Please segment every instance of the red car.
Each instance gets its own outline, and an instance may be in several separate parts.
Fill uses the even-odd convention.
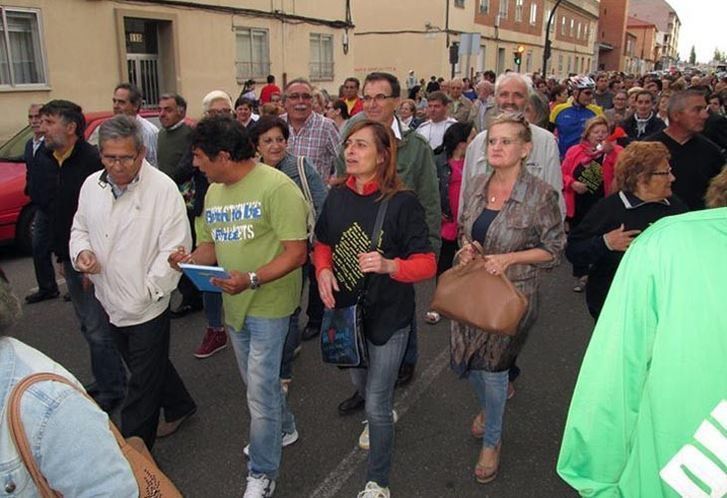
[[[36,208],[31,202],[30,198],[24,194],[26,179],[26,167],[23,156],[25,144],[32,136],[31,126],[27,126],[0,147],[0,244],[14,243],[20,250],[26,253],[31,253],[31,236],[32,224]],[[97,146],[97,128],[106,120],[113,116],[113,112],[106,112],[85,113],[86,123],[85,137],[91,143]],[[160,127],[158,119],[159,111],[141,111],[141,115]]]

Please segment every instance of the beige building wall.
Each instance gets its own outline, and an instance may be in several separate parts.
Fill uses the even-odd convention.
[[[40,32],[45,62],[47,85],[9,87],[0,85],[0,99],[3,111],[0,115],[0,139],[5,140],[26,123],[27,107],[32,103],[62,98],[74,101],[88,111],[110,110],[112,92],[115,85],[128,79],[123,17],[147,18],[160,21],[160,92],[177,91],[189,101],[189,116],[198,117],[201,113],[201,100],[209,90],[224,89],[235,99],[243,87],[236,81],[236,60],[235,27],[259,28],[268,29],[270,70],[281,86],[284,79],[310,76],[310,33],[318,33],[332,36],[334,72],[332,79],[313,82],[319,87],[336,92],[344,78],[353,73],[353,46],[345,55],[343,47],[345,29],[304,22],[282,22],[278,19],[199,9],[185,9],[152,4],[139,4],[106,0],[13,0],[12,6],[1,0],[1,7],[37,9],[40,13]],[[345,3],[338,0],[246,0],[244,9],[257,9],[268,14],[275,10],[297,16],[341,22],[345,20]],[[217,5],[240,8],[242,1],[220,0]],[[257,86],[257,91],[265,83],[263,79]]]

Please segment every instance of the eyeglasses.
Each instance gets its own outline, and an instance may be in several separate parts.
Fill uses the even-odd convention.
[[[660,176],[667,176],[672,174],[672,170],[673,169],[669,168],[665,171],[660,171],[652,172],[651,175]]]
[[[391,95],[378,94],[374,96],[366,95],[362,97],[363,104],[370,104],[371,102],[375,102],[378,104],[382,104],[388,99],[396,98]]]
[[[299,100],[308,101],[312,100],[313,96],[311,94],[307,93],[301,93],[303,94],[296,93],[292,93],[294,94],[288,94],[285,98],[292,100]]]
[[[131,166],[137,158],[139,154],[132,156],[118,156],[102,155],[101,158],[104,163],[111,166],[117,163],[125,167]]]

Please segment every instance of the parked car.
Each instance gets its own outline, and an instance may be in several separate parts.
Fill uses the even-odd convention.
[[[0,147],[0,244],[14,244],[21,252],[31,253],[31,231],[36,208],[25,193],[26,177],[26,167],[23,156],[25,144],[32,136],[31,126],[26,126]],[[111,111],[85,113],[86,123],[85,137],[92,145],[97,145],[98,135],[98,127],[105,121],[114,115]],[[144,117],[159,127],[158,111],[150,110],[139,113]]]

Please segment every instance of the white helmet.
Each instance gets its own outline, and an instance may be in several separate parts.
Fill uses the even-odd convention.
[[[569,78],[569,86],[571,90],[594,89],[595,87],[595,83],[592,78],[586,75],[577,75]]]

